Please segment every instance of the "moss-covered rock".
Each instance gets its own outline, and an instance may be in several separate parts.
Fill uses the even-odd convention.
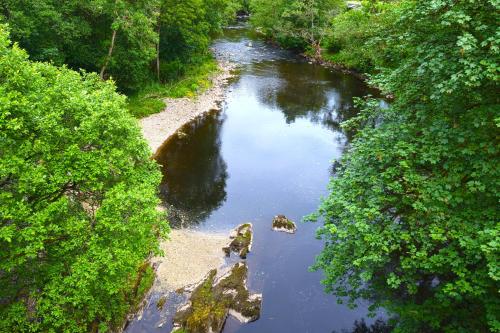
[[[246,286],[247,273],[248,271],[246,264],[242,263],[236,263],[227,274],[216,280],[217,270],[212,270],[206,277],[193,291],[187,304],[180,309],[174,317],[174,327],[173,332],[205,333],[206,332],[221,332],[228,315],[232,315],[242,322],[247,322],[257,320],[260,315],[261,301],[262,297],[258,294],[250,294]]]
[[[286,216],[282,215],[278,215],[273,218],[272,225],[272,229],[275,231],[280,231],[290,233],[295,233],[296,229],[297,229],[295,223],[288,219]]]
[[[189,302],[177,312],[174,318],[174,332],[181,329],[191,333],[217,332],[221,331],[229,310],[227,305],[224,300],[219,298],[217,294],[214,293],[213,286],[217,272],[214,268],[202,282],[192,293]]]
[[[240,225],[234,229],[230,236],[231,240],[232,239],[228,246],[224,247],[223,249],[227,256],[230,256],[231,252],[237,252],[241,259],[246,259],[248,253],[250,252],[253,238],[253,231],[251,223],[246,223]]]
[[[262,296],[259,294],[250,294],[246,286],[248,270],[246,263],[237,263],[231,269],[230,273],[220,279],[215,288],[218,292],[224,294],[230,305],[229,313],[238,319],[242,322],[249,322],[257,320],[260,316],[260,312]]]
[[[158,300],[156,305],[158,310],[162,310],[166,302],[167,298],[165,296],[161,296]]]

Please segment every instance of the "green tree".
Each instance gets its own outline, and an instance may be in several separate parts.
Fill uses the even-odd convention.
[[[343,0],[296,0],[290,2],[282,14],[283,24],[281,28],[283,34],[287,34],[298,39],[305,41],[307,46],[311,48],[317,58],[321,58],[321,48],[323,40],[330,32],[330,23],[334,16],[338,14],[345,3]]]
[[[198,65],[207,58],[210,40],[235,14],[245,4],[235,0],[190,0],[186,1],[170,0],[89,0],[76,1],[50,0],[1,0],[0,5],[0,21],[8,23],[12,31],[12,39],[26,49],[32,60],[43,61],[52,61],[56,65],[66,64],[74,70],[83,69],[90,72],[98,72],[102,79],[113,78],[122,92],[131,93],[141,90],[144,86],[154,81],[166,81],[180,77],[185,72],[187,65]]]
[[[155,48],[157,44],[156,22],[158,14],[159,0],[142,0],[138,1],[118,0],[91,0],[77,1],[43,0],[31,1],[3,0],[1,4],[0,20],[8,23],[11,28],[13,40],[19,42],[21,47],[25,48],[32,59],[42,61],[52,61],[57,65],[67,64],[72,68],[99,72],[102,78],[113,77],[121,89],[127,91],[138,89],[140,85],[151,79],[150,65],[156,54]]]
[[[97,14],[104,15],[109,21],[108,38],[105,43],[107,47],[107,52],[100,62],[100,75],[101,79],[107,78],[107,72],[109,68],[109,75],[116,79],[123,87],[135,90],[139,84],[143,84],[151,79],[151,71],[149,67],[156,56],[156,46],[158,42],[158,36],[156,29],[158,19],[160,0],[143,0],[139,1],[121,0],[94,0],[93,8],[98,8]]]
[[[284,45],[293,47],[310,48],[316,57],[321,57],[321,45],[324,39],[330,33],[330,22],[335,15],[338,14],[345,5],[344,0],[254,0],[250,2],[252,13],[252,21],[255,26],[269,37],[275,38]]]
[[[478,0],[461,1],[445,0],[426,1],[406,1],[394,33],[384,38],[399,59],[395,68],[381,68],[381,74],[373,82],[397,96],[389,109],[380,109],[375,101],[367,101],[359,117],[346,125],[357,127],[359,131],[338,173],[330,182],[330,194],[322,203],[318,215],[325,220],[318,235],[326,241],[325,250],[318,256],[315,268],[324,270],[327,290],[347,299],[367,298],[395,313],[399,319],[396,332],[473,332],[500,331],[499,263],[500,255],[500,229],[498,208],[500,178],[498,129],[500,125],[498,92],[499,66],[498,1]]]
[[[125,97],[117,94],[112,81],[102,82],[96,74],[77,73],[64,67],[60,68],[49,64],[29,61],[27,54],[16,45],[10,46],[5,26],[0,27],[0,306],[0,332],[86,332],[97,329],[104,332],[108,326],[120,324],[130,305],[127,298],[142,264],[153,254],[158,253],[159,238],[167,232],[168,226],[156,210],[158,201],[156,194],[161,175],[156,164],[149,159],[150,153],[136,122],[125,110]]]
[[[328,51],[323,53],[323,58],[330,61],[361,72],[370,73],[374,73],[379,66],[392,67],[399,61],[385,40],[385,37],[391,35],[393,31],[399,28],[393,23],[398,20],[401,14],[399,9],[402,5],[401,1],[397,1],[388,3],[378,1],[365,5],[358,9],[345,11],[334,18],[331,22],[330,32],[324,42],[324,46]]]

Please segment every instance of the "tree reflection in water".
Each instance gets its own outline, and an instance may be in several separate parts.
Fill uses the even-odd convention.
[[[198,224],[208,218],[213,211],[219,208],[226,198],[226,192],[227,166],[221,155],[221,142],[220,138],[221,128],[224,121],[224,115],[219,112],[213,111],[205,116],[196,119],[182,127],[179,132],[166,142],[159,150],[155,158],[162,167],[163,178],[160,188],[160,195],[168,210],[169,221],[172,227],[184,227]]]
[[[361,97],[367,94],[367,87],[356,78],[336,72],[332,72],[320,66],[312,66],[306,63],[281,62],[265,69],[274,71],[273,75],[277,80],[264,81],[259,91],[259,100],[264,104],[269,105],[282,111],[287,123],[293,123],[298,118],[306,118],[314,123],[318,123],[334,131],[341,131],[340,123],[354,116],[357,111],[353,103],[354,97]],[[268,66],[264,63],[255,66]]]
[[[395,328],[385,321],[381,319],[377,319],[373,324],[367,325],[364,319],[359,320],[361,321],[356,320],[352,329],[348,330],[342,330],[341,333],[390,333]],[[332,331],[332,333],[337,333],[337,331]]]

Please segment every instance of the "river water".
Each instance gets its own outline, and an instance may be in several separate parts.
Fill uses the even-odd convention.
[[[307,332],[311,333],[353,331],[355,321],[363,319],[369,324],[375,320],[366,317],[368,304],[360,302],[355,310],[339,304],[334,296],[326,294],[321,283],[322,273],[308,270],[324,244],[314,237],[318,224],[301,222],[302,217],[316,210],[322,196],[327,195],[327,185],[335,165],[333,161],[341,156],[348,143],[348,136],[340,129],[339,124],[354,115],[353,98],[371,93],[365,84],[354,77],[311,64],[288,52],[269,45],[256,38],[244,23],[227,29],[222,37],[214,42],[213,49],[217,57],[231,60],[240,66],[240,73],[229,86],[227,97],[220,112],[213,112],[185,126],[182,130],[185,134],[170,141],[162,147],[157,160],[163,167],[164,178],[161,188],[162,199],[170,212],[169,219],[173,227],[187,227],[205,231],[226,232],[244,222],[252,222],[254,227],[254,243],[247,261],[249,269],[248,283],[250,291],[264,294],[260,320],[243,325],[229,317],[223,332],[248,332],[271,333]],[[160,318],[171,318],[171,314],[159,314],[154,305],[154,298],[140,320],[136,320],[130,324],[126,332],[170,332],[171,325],[167,320],[162,328],[157,328]],[[297,223],[298,231],[293,235],[271,231],[272,217],[282,213]]]

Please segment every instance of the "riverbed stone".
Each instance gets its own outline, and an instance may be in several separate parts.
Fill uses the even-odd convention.
[[[296,227],[295,223],[290,220],[284,215],[278,215],[273,218],[272,225],[272,229],[275,231],[279,231],[289,233],[295,233],[297,228]]]
[[[253,238],[253,229],[251,223],[244,223],[235,228],[230,234],[231,242],[226,246],[222,248],[228,258],[232,252],[237,252],[241,259],[246,259],[247,255],[251,249]]]
[[[246,286],[248,269],[245,263],[240,262],[234,265],[229,272],[217,279],[217,270],[212,270],[200,284],[193,290],[187,303],[179,309],[174,318],[174,327],[172,332],[187,332],[196,333],[221,332],[227,318],[230,314],[240,321],[244,323],[257,320],[260,315],[262,296],[259,294],[250,294]]]
[[[167,300],[166,296],[162,295],[158,300],[156,305],[158,310],[162,310]]]

